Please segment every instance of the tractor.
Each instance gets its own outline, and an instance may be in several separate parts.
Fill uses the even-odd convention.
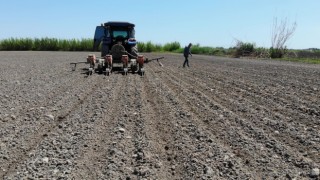
[[[133,73],[138,73],[144,76],[144,64],[153,60],[157,60],[162,67],[162,65],[159,61],[159,59],[163,59],[163,57],[152,59],[149,60],[142,55],[138,54],[137,42],[135,38],[135,25],[128,22],[124,22],[112,21],[110,22],[102,23],[101,25],[96,27],[95,32],[93,46],[93,50],[96,51],[100,48],[101,50],[101,57],[97,57],[93,54],[89,54],[87,58],[87,62],[78,62],[81,63],[86,63],[90,64],[90,68],[88,68],[88,75],[92,75],[93,72],[97,71],[98,73],[108,75],[112,72],[117,69],[121,69],[125,76],[130,71]],[[78,63],[70,63],[73,65],[72,70],[74,71]]]
[[[94,38],[93,48],[95,52],[98,49],[101,43],[101,58],[97,60],[97,69],[100,73],[104,72],[108,74],[114,70],[115,66],[120,64],[120,67],[126,75],[129,70],[133,73],[139,72],[140,73],[144,73],[143,65],[144,63],[144,57],[138,54],[137,43],[135,36],[135,25],[131,23],[127,22],[108,22],[96,27]]]

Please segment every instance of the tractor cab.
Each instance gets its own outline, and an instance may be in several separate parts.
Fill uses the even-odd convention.
[[[94,45],[93,49],[96,51],[100,45],[101,43],[101,56],[104,57],[104,56],[109,54],[113,46],[117,44],[122,44],[120,45],[124,46],[125,50],[131,54],[130,52],[132,52],[135,57],[137,54],[137,52],[131,49],[133,48],[137,49],[135,47],[137,43],[135,39],[135,31],[134,29],[135,25],[131,23],[125,22],[108,22],[106,23],[100,25],[102,26],[97,26],[96,29],[94,37]]]

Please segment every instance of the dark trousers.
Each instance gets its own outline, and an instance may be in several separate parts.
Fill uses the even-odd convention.
[[[185,56],[185,60],[183,64],[183,66],[184,68],[186,64],[189,68],[189,63],[188,58],[189,57]]]

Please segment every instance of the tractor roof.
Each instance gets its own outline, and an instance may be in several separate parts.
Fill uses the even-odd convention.
[[[135,25],[131,23],[127,22],[114,21],[110,21],[105,23],[104,22],[104,26],[123,26],[124,27],[129,26],[134,27]]]

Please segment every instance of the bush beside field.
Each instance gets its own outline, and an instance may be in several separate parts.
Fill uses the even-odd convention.
[[[12,38],[8,39],[0,40],[0,50],[5,51],[92,51],[93,44],[92,39],[82,39],[80,40],[76,39],[64,40],[66,39],[46,38],[37,38],[33,39],[29,38]]]
[[[77,39],[73,39],[65,40],[67,39],[45,38],[37,38],[33,39],[29,38],[10,38],[8,39],[0,40],[0,50],[5,51],[92,51],[93,45],[93,39],[83,39],[79,40]],[[171,52],[182,53],[184,47],[181,46],[179,42],[175,42],[167,43],[163,45],[159,44],[155,44],[150,41],[146,42],[139,42],[137,44],[139,52]],[[221,55],[227,55],[227,51],[221,47],[217,48],[207,47],[201,47],[198,43],[192,47],[191,51],[194,54]]]
[[[49,38],[12,38],[0,40],[0,51],[93,51],[93,40],[89,38],[80,39],[65,39]],[[226,48],[220,47],[216,47],[200,46],[200,44],[194,44],[191,49],[192,54],[215,55],[215,56],[242,57],[267,58],[273,57],[275,50],[271,48],[256,47],[255,43],[251,43],[238,41],[234,47]],[[150,41],[146,42],[139,42],[137,44],[139,52],[166,52],[183,53],[184,46],[183,46],[178,42],[173,42],[167,43],[163,45],[159,44],[155,44]],[[319,63],[320,55],[320,50],[313,48],[314,49],[302,50],[286,50],[285,55],[280,58],[287,59],[292,59],[295,61],[306,61],[303,59],[313,60],[309,62],[314,62]]]

